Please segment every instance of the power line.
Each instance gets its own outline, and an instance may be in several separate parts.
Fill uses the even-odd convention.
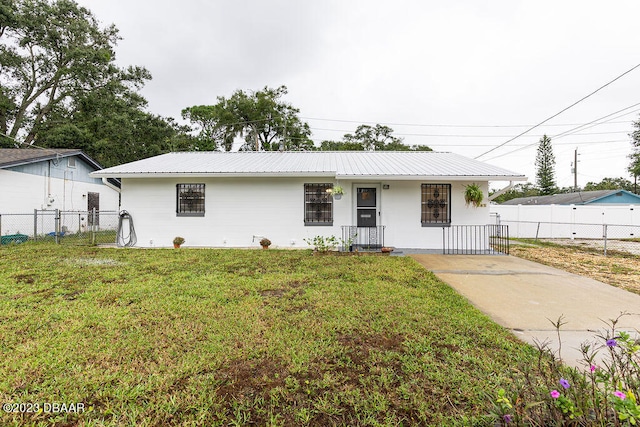
[[[426,137],[444,137],[467,138],[498,138],[506,136],[504,135],[485,135],[463,134],[432,134],[410,133],[399,133],[393,132],[393,136],[403,136]],[[572,133],[575,135],[600,135],[622,133],[626,133],[629,131],[610,131],[608,132],[600,132],[578,133]],[[338,132],[345,132],[345,130],[336,129],[318,128],[310,127],[309,130],[316,130]],[[544,135],[540,134],[541,135],[528,135],[535,137],[541,137]],[[489,145],[493,147],[493,144]]]
[[[520,128],[533,126],[531,124],[511,125],[478,125],[456,124],[438,124],[400,123],[384,122],[362,121],[354,120],[332,119],[327,118],[307,117],[300,116],[299,118],[305,120],[312,120],[343,123],[355,123],[367,125],[368,124],[376,124],[392,126],[423,127],[433,127],[456,128]],[[558,127],[571,126],[577,126],[580,124],[571,123],[569,124],[550,124],[546,126]],[[621,121],[620,123],[627,123],[632,121]]]
[[[587,123],[582,125],[566,131],[551,137],[552,138],[558,138],[564,136],[573,132],[581,128],[583,128],[593,124],[595,126],[603,123],[595,123],[601,120],[637,106],[640,105],[640,103],[635,104],[607,115],[599,118]],[[625,115],[633,113],[639,111],[638,109],[631,112],[629,112],[615,118],[623,117]],[[605,123],[607,122],[602,122]]]
[[[576,105],[592,96],[596,93],[618,80],[627,74],[640,67],[640,63],[630,69],[626,71],[612,80],[601,86],[594,91],[585,96],[562,110],[539,123],[531,127],[512,138],[497,146],[475,157],[474,159],[477,159],[503,146],[524,135],[534,129],[540,126],[550,120],[558,116]]]
[[[538,144],[538,142],[534,142],[523,146],[514,150],[501,154],[497,155],[486,160],[487,161],[493,160],[502,157],[506,156],[530,147],[534,146]],[[585,126],[594,123],[611,116],[634,107],[640,104],[638,103],[598,118],[589,122],[585,124]],[[560,134],[549,137],[553,140],[560,138],[571,135],[580,135],[582,134],[573,133],[569,134],[568,131]],[[626,113],[622,115],[614,118],[618,118],[631,113],[638,111],[639,110],[634,110],[634,111]],[[599,123],[592,125],[595,126]]]

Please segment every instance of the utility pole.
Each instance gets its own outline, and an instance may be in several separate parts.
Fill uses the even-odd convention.
[[[574,173],[574,191],[577,192],[578,190],[577,178],[578,174],[577,173],[578,153],[578,149],[576,148],[574,152],[574,157],[573,168],[572,172]]]
[[[577,160],[578,152],[577,147],[574,152],[574,191],[577,191],[577,186],[578,188],[577,181]]]

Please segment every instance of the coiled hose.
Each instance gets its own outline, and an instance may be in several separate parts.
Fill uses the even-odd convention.
[[[118,247],[131,247],[135,245],[137,241],[137,239],[133,222],[131,215],[125,210],[122,210],[119,214],[118,231],[117,229],[116,243]],[[127,236],[124,235],[124,222],[127,221],[128,225],[129,231]]]

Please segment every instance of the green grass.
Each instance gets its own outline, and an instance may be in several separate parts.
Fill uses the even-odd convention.
[[[310,251],[244,250],[131,250],[30,244],[1,247],[0,292],[0,401],[15,403],[83,403],[87,410],[79,414],[0,414],[2,425],[180,426],[207,425],[485,425],[489,403],[499,385],[508,382],[512,365],[537,358],[535,352],[472,307],[468,302],[409,258],[361,256],[357,257],[313,256]]]

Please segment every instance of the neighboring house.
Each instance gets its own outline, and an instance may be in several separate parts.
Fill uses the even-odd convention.
[[[515,198],[502,203],[500,205],[597,205],[626,205],[635,204],[640,205],[640,196],[625,190],[620,189],[618,190],[605,190],[587,191],[541,196]]]
[[[0,149],[0,214],[32,213],[36,210],[52,210],[57,209],[68,211],[107,210],[117,211],[119,207],[119,181],[115,179],[104,180],[100,178],[90,177],[90,173],[103,168],[79,149],[49,149],[21,148],[19,149]]]
[[[384,245],[406,248],[441,249],[444,227],[490,223],[488,202],[477,208],[465,205],[464,192],[467,184],[477,183],[481,188],[487,201],[488,181],[526,180],[523,175],[450,153],[427,152],[181,152],[166,154],[94,172],[90,176],[104,178],[120,178],[122,183],[122,208],[130,213],[136,230],[138,246],[170,246],[175,235],[185,237],[187,246],[218,247],[242,247],[257,246],[261,237],[268,237],[276,247],[308,247],[305,240],[318,235],[342,237],[347,226],[347,238],[357,233],[356,239],[363,245],[378,243],[384,226]],[[329,192],[338,185],[344,189],[344,194],[339,200]]]

